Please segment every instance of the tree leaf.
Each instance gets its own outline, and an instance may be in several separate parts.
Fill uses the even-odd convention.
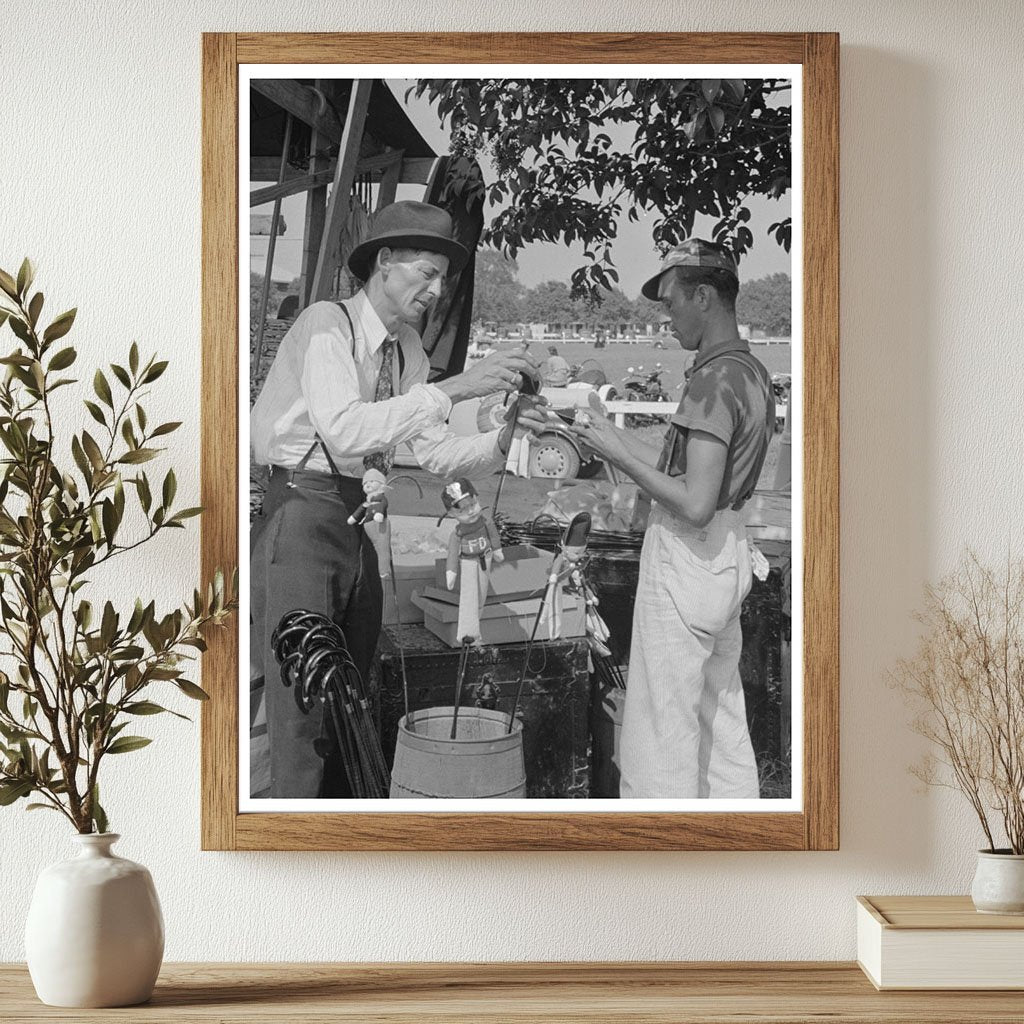
[[[101,400],[113,410],[114,405],[113,398],[109,384],[105,376],[101,370],[97,369],[94,376],[93,386],[96,393]]]
[[[32,298],[29,304],[29,320],[33,330],[37,323],[43,305],[44,297],[42,292],[37,292]]]
[[[74,363],[77,357],[77,351],[72,347],[67,347],[57,352],[51,359],[48,365],[48,372],[51,371],[63,370]]]
[[[106,601],[104,605],[100,630],[100,639],[104,648],[109,648],[113,640],[117,630],[117,618],[115,610],[110,601]]]
[[[43,341],[48,344],[64,336],[70,331],[75,319],[77,312],[77,308],[73,308],[58,316],[46,329],[43,334]]]
[[[105,833],[109,830],[108,825],[107,817],[100,803],[99,788],[97,783],[92,790],[92,819],[98,833]]]
[[[19,296],[23,296],[31,286],[35,275],[35,269],[30,259],[26,257],[23,261],[19,269],[16,283]]]
[[[171,523],[179,523],[183,520],[197,516],[202,513],[203,509],[200,505],[200,507],[189,507],[176,512],[168,522],[168,526]]]
[[[106,748],[105,753],[110,754],[118,754],[125,753],[140,749],[148,745],[153,741],[149,738],[138,736],[120,736],[111,745]]]
[[[92,417],[103,426],[107,426],[105,415],[100,407],[96,403],[89,400],[83,400],[83,403]]]
[[[139,352],[137,344],[133,341],[130,348],[129,357],[129,366],[133,375],[138,372],[139,358]]]
[[[134,450],[127,452],[117,460],[119,463],[130,464],[137,464],[146,462],[156,457],[158,453],[158,449],[143,448],[139,448]]]
[[[169,710],[151,701],[140,701],[124,706],[123,711],[128,714],[147,716],[162,713]]]
[[[165,370],[169,361],[158,361],[153,364],[146,373],[142,382],[147,384],[152,382],[159,378]]]
[[[131,378],[126,370],[121,365],[111,363],[110,366],[111,371],[117,379],[125,388],[130,389],[131,387]]]
[[[94,470],[99,471],[103,469],[105,465],[105,461],[102,453],[97,443],[87,431],[82,433],[82,446]]]
[[[148,515],[152,503],[152,499],[148,479],[144,472],[135,481],[141,505]]]
[[[11,276],[0,269],[0,287],[11,299],[18,300],[16,281]]]
[[[7,806],[14,803],[18,799],[32,791],[34,785],[31,779],[25,780],[17,780],[6,782],[0,782],[0,806]]]
[[[173,468],[170,468],[165,476],[162,488],[162,504],[166,507],[170,507],[175,497],[177,485]]]
[[[193,699],[201,701],[209,700],[209,696],[207,692],[197,685],[185,679],[179,679],[175,683],[183,693]]]
[[[138,447],[138,443],[135,437],[134,429],[131,420],[126,417],[123,422],[122,427],[122,435],[129,449],[133,450]]]
[[[156,438],[170,433],[182,426],[181,421],[175,421],[162,424],[155,428],[151,435],[152,438]]]

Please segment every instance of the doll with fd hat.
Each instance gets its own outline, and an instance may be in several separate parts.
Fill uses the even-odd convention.
[[[457,634],[460,640],[471,639],[478,643],[480,639],[480,610],[485,601],[488,588],[488,575],[493,561],[502,562],[504,557],[497,530],[492,520],[483,513],[475,487],[467,479],[460,478],[446,484],[442,491],[442,500],[447,513],[456,518],[456,526],[450,538],[446,563],[446,585],[450,591],[459,580],[459,612]]]

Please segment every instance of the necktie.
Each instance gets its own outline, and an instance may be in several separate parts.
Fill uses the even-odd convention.
[[[382,360],[375,391],[374,401],[383,401],[394,397],[393,366],[393,356],[396,339],[389,337],[381,344],[381,354]],[[364,469],[377,469],[387,477],[394,461],[395,449],[390,448],[364,456],[363,461]]]

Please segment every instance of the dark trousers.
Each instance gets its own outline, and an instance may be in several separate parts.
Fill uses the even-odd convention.
[[[336,741],[319,700],[307,715],[298,707],[292,689],[283,687],[270,639],[281,618],[291,610],[304,609],[326,615],[343,629],[351,656],[363,677],[367,681],[381,625],[382,595],[376,552],[361,528],[346,525],[347,516],[364,498],[359,480],[308,471],[293,472],[274,466],[261,518],[255,523],[251,557],[251,612],[254,641],[251,648],[262,656],[271,772],[271,798],[350,797],[337,753]]]

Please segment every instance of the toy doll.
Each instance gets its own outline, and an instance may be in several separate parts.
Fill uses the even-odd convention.
[[[591,516],[584,511],[574,516],[567,527],[558,552],[552,564],[548,579],[548,586],[543,605],[545,621],[547,622],[549,640],[560,637],[563,586],[567,585],[585,600],[587,588],[583,576],[583,568],[587,553],[587,542],[591,526]]]
[[[388,487],[384,474],[373,467],[365,471],[362,478],[362,485],[365,499],[346,520],[349,525],[361,525],[372,543],[377,554],[379,573],[383,578],[391,574],[392,557],[390,543],[390,524],[387,517],[388,501],[386,494]]]
[[[445,485],[441,496],[447,512],[452,514],[457,523],[449,542],[445,578],[448,589],[452,590],[459,579],[459,609],[457,635],[464,643],[467,639],[480,642],[480,610],[485,601],[488,588],[488,574],[493,561],[502,562],[504,558],[497,531],[492,521],[482,511],[475,488],[469,481],[460,478]]]
[[[366,499],[347,519],[348,525],[363,524],[367,518],[381,524],[387,516],[388,502],[386,495],[387,485],[385,475],[378,470],[372,468],[366,470],[362,477],[362,488]]]

